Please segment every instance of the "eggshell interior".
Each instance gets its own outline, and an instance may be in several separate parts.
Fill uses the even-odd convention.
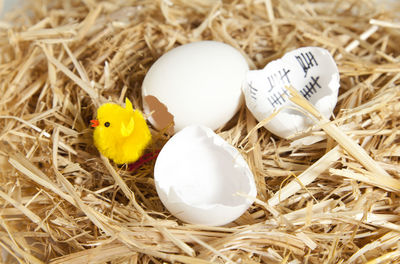
[[[216,226],[226,224],[233,221],[246,211],[253,201],[249,197],[256,197],[256,190],[254,178],[246,162],[237,150],[210,129],[202,126],[191,126],[182,130],[173,136],[162,149],[155,164],[154,174],[157,191],[161,200],[168,210],[179,219],[190,223]]]
[[[200,41],[183,45],[173,49],[161,56],[151,67],[147,73],[142,85],[142,93],[145,113],[150,116],[149,120],[154,127],[160,130],[164,129],[167,123],[173,123],[173,128],[176,132],[189,125],[200,124],[208,127],[214,130],[222,126],[232,118],[243,103],[243,97],[241,89],[246,74],[249,69],[248,64],[240,52],[231,46],[217,41]],[[149,98],[157,98],[158,105],[148,103]],[[166,119],[161,117],[160,111],[173,118]]]

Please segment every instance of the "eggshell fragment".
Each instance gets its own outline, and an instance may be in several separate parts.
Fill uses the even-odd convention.
[[[149,115],[149,121],[156,128],[160,130],[164,129],[166,125],[173,122],[175,132],[193,124],[199,124],[204,125],[214,130],[222,126],[232,118],[241,106],[243,99],[241,88],[249,67],[246,61],[240,52],[231,46],[220,42],[212,41],[199,41],[177,47],[162,55],[151,67],[147,73],[142,85],[142,92],[145,114]]]
[[[247,106],[259,122],[268,117],[276,111],[281,111],[269,122],[264,126],[269,130],[276,135],[285,138],[289,137],[308,128],[314,123],[313,120],[299,111],[293,109],[294,104],[289,99],[289,93],[284,86],[291,85],[308,100],[326,117],[330,117],[337,102],[340,79],[338,68],[334,60],[328,51],[322,48],[314,47],[304,47],[292,51],[286,54],[280,59],[270,62],[264,69],[260,70],[249,71],[246,77],[246,81],[243,87]]]
[[[233,221],[243,214],[253,202],[251,197],[256,197],[256,188],[253,175],[246,162],[237,150],[209,128],[202,126],[194,125],[185,128],[173,136],[162,149],[156,161],[154,172],[155,183],[158,194],[165,207],[176,217],[188,223],[215,226],[223,225]]]

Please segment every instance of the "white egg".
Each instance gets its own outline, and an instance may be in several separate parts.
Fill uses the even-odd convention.
[[[248,209],[257,193],[253,175],[247,164],[236,148],[232,146],[210,129],[203,126],[194,125],[185,128],[173,136],[165,145],[160,152],[155,164],[154,175],[157,192],[163,204],[174,216],[188,223],[216,226],[223,225],[233,221],[239,217]]]
[[[240,52],[234,48],[224,43],[213,41],[201,41],[183,45],[171,50],[160,57],[150,68],[143,81],[142,92],[144,107],[144,112],[149,115],[149,121],[159,130],[163,129],[173,122],[175,132],[193,124],[201,124],[214,130],[222,126],[232,118],[241,106],[243,99],[241,88],[246,74],[249,69],[246,61]]]

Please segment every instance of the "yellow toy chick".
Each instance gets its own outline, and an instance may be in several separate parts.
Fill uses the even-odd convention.
[[[143,153],[144,150],[151,140],[151,134],[142,113],[138,110],[134,110],[131,102],[126,98],[125,102],[126,104],[125,108],[113,103],[108,103],[101,105],[97,111],[97,120],[91,120],[92,125],[90,126],[94,127],[94,143],[101,154],[111,159],[117,164],[132,163],[139,159]]]

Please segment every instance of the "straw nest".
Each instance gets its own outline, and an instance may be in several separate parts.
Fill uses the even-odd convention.
[[[1,176],[0,181],[0,242],[3,263],[164,263],[394,263],[400,261],[400,144],[400,62],[400,26],[392,10],[386,10],[370,1],[245,0],[229,1],[199,0],[131,1],[115,0],[93,1],[41,0],[8,15],[0,25],[0,145]],[[137,108],[141,108],[140,88],[146,71],[158,57],[175,46],[204,39],[223,41],[240,50],[253,69],[260,68],[289,51],[302,46],[319,46],[328,49],[337,61],[341,77],[340,94],[334,117],[330,122],[322,117],[303,99],[294,93],[292,100],[300,107],[318,120],[313,128],[288,140],[277,138],[256,122],[244,106],[236,117],[218,133],[237,148],[247,160],[256,178],[258,193],[257,199],[248,211],[234,223],[221,227],[210,227],[185,224],[174,218],[162,205],[156,193],[152,173],[154,162],[148,163],[135,172],[116,166],[100,156],[93,144],[89,120],[94,117],[97,106],[106,101],[121,103],[127,95]],[[169,136],[153,130],[155,147],[161,147]]]

